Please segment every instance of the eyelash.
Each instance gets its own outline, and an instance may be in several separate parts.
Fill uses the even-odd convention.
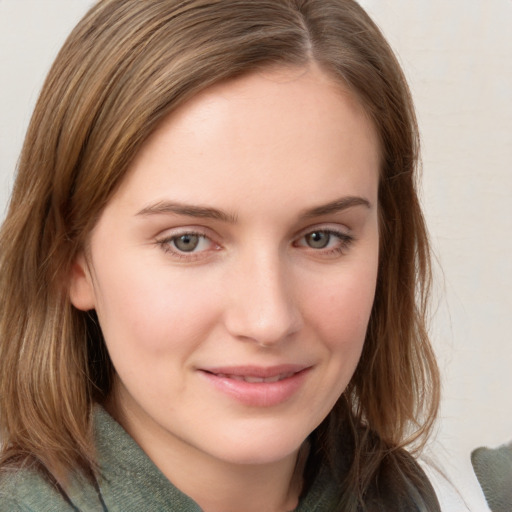
[[[325,228],[323,229],[315,229],[309,230],[296,239],[293,243],[293,247],[303,247],[325,257],[341,255],[345,254],[355,240],[353,236],[341,231],[333,229]],[[208,241],[215,246],[217,251],[220,246],[213,241],[209,236],[202,232],[192,230],[188,230],[179,233],[170,235],[156,241],[163,251],[181,260],[190,261],[194,261],[200,258],[205,251],[194,252],[195,248],[189,252],[179,250],[175,245],[175,241],[184,236],[195,237]],[[321,233],[330,237],[334,237],[339,240],[339,244],[335,247],[327,249],[323,248],[314,248],[307,245],[298,244],[298,242],[305,239],[308,235],[312,235],[315,233]],[[327,245],[332,241],[329,238]]]
[[[321,233],[330,237],[334,237],[339,240],[339,244],[335,247],[327,249],[325,248],[315,248],[302,245],[299,247],[305,247],[315,252],[322,252],[322,256],[336,256],[345,254],[355,240],[353,236],[341,231],[330,228],[317,229],[309,230],[300,236],[298,240],[302,240],[309,235],[316,233]],[[332,241],[329,239],[328,244]]]
[[[173,234],[162,239],[157,240],[157,244],[161,246],[164,252],[168,253],[181,260],[189,261],[193,261],[201,257],[201,254],[205,251],[195,252],[188,252],[179,250],[175,245],[174,242],[184,236],[197,237],[203,240],[209,240],[211,244],[218,246],[211,238],[204,233],[192,230],[189,230]]]

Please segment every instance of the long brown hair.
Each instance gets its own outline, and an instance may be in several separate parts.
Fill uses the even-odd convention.
[[[381,160],[379,197],[381,242],[377,291],[361,360],[349,386],[326,420],[312,435],[315,442],[307,473],[312,474],[319,463],[329,458],[341,429],[349,430],[355,453],[346,487],[353,498],[343,498],[351,511],[363,498],[384,460],[397,464],[406,481],[415,481],[405,464],[400,464],[399,448],[411,442],[421,445],[433,425],[439,402],[439,375],[425,327],[430,280],[429,243],[417,195],[418,133],[410,94],[399,64],[378,28],[354,0],[100,0],[68,37],[47,78],[27,132],[8,213],[0,234],[0,436],[4,442],[0,460],[18,463],[28,457],[55,475],[78,469],[94,475],[95,460],[90,431],[92,404],[107,398],[114,373],[94,313],[84,313],[70,306],[66,285],[72,262],[85,245],[94,224],[124,176],[137,151],[163,118],[192,96],[215,83],[274,64],[303,66],[312,60],[354,94],[374,123],[380,139]]]

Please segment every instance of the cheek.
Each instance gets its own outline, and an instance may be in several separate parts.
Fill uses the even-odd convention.
[[[338,273],[320,283],[309,291],[303,310],[307,315],[307,324],[309,328],[308,339],[316,339],[320,347],[324,363],[321,368],[321,378],[315,391],[320,409],[319,417],[325,417],[345,390],[353,376],[360,358],[363,347],[374,298],[375,286],[374,274],[371,266],[362,272]]]
[[[317,287],[306,295],[308,303],[306,307],[312,324],[332,350],[349,350],[354,349],[357,353],[362,348],[374,300],[376,275],[371,266],[367,271],[358,272],[347,274],[340,273],[340,275],[325,282],[322,287]]]
[[[199,290],[189,279],[181,278],[179,274],[154,270],[148,270],[148,266],[138,270],[132,265],[128,274],[122,268],[110,269],[98,276],[98,281],[101,285],[98,295],[97,310],[101,326],[109,350],[114,358],[118,351],[121,357],[126,357],[129,351],[137,358],[163,357],[167,354],[184,354],[198,343],[216,317],[215,302],[203,289]]]
[[[181,288],[177,282],[169,283],[164,280],[150,280],[147,273],[144,280],[133,278],[127,279],[117,278],[111,273],[106,287],[98,308],[98,316],[110,357],[120,381],[132,397],[139,397],[141,403],[150,398],[167,407],[172,397],[188,386],[183,369],[189,366],[193,355],[210,330],[215,314],[212,310],[212,301],[188,287]]]

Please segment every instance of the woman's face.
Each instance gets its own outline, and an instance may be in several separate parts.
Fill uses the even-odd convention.
[[[122,184],[105,209],[91,235],[88,256],[79,258],[74,266],[70,290],[73,304],[82,310],[95,308],[117,376],[112,397],[118,419],[157,464],[165,457],[250,464],[272,463],[294,456],[302,443],[327,415],[350,381],[361,353],[374,296],[378,261],[378,142],[372,125],[354,99],[314,66],[307,69],[275,69],[243,77],[205,90],[166,119],[141,150]]]

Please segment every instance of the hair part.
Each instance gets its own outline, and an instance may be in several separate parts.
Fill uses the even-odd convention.
[[[91,476],[97,470],[91,432],[92,405],[107,398],[114,373],[95,315],[71,307],[66,284],[75,258],[86,246],[89,235],[106,204],[123,179],[139,149],[164,118],[197,93],[218,82],[276,65],[304,66],[313,61],[357,98],[374,124],[379,137],[381,156],[379,199],[381,244],[377,289],[362,357],[348,388],[326,420],[313,435],[318,445],[310,463],[327,458],[341,420],[349,423],[356,452],[347,488],[356,489],[359,502],[382,461],[412,440],[420,447],[432,428],[439,404],[439,374],[425,327],[430,279],[429,241],[417,195],[419,140],[412,100],[400,66],[378,28],[354,0],[100,0],[70,34],[47,77],[26,136],[8,213],[0,234],[0,435],[4,441],[0,461],[18,464],[29,457],[58,478],[77,469]]]

